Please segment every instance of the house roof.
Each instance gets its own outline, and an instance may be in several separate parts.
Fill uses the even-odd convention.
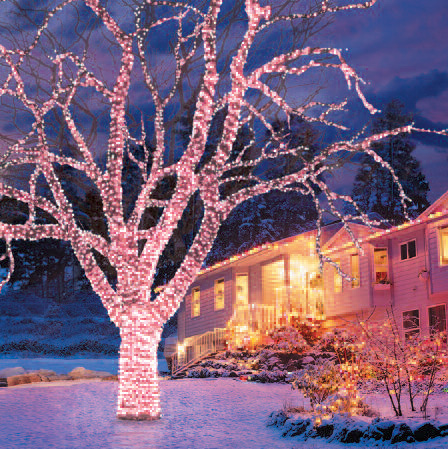
[[[346,247],[348,244],[353,243],[350,236],[345,228],[341,227],[322,247],[324,251],[331,251],[340,248]],[[378,228],[371,228],[365,225],[357,223],[350,223],[350,228],[357,239],[361,240],[370,234],[375,233],[382,230]]]
[[[350,226],[354,233],[361,243],[385,236],[420,224],[439,217],[445,214],[448,216],[448,190],[425,211],[416,219],[397,226],[385,229],[377,228],[371,228],[365,225],[351,222]],[[204,274],[231,264],[249,256],[261,253],[263,251],[275,249],[300,241],[301,239],[315,237],[317,233],[316,229],[306,232],[271,243],[267,243],[251,249],[243,253],[231,257],[201,270],[198,274],[199,276]],[[322,247],[325,252],[331,252],[335,250],[347,248],[354,245],[346,231],[343,227],[341,222],[335,222],[322,227],[321,242]]]
[[[437,200],[424,211],[418,218],[423,219],[427,218],[432,214],[434,214],[438,212],[446,211],[448,208],[448,191]]]
[[[444,216],[448,217],[448,191],[443,195],[415,219],[397,226],[387,229],[379,229],[364,238],[359,239],[360,243],[369,241],[399,232],[407,230],[411,227],[420,225]],[[339,246],[330,247],[331,242],[327,243],[325,250],[331,252],[337,249],[341,249],[353,246],[353,242],[349,241],[348,242]],[[332,238],[336,240],[339,234],[342,230]]]

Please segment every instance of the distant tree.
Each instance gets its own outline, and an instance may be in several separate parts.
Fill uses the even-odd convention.
[[[405,218],[400,195],[390,170],[377,163],[372,163],[372,159],[363,155],[361,161],[362,166],[356,177],[352,193],[352,197],[365,212],[376,212],[395,225],[403,223]],[[415,149],[415,145],[407,134],[401,133],[396,135],[391,135],[382,141],[372,144],[372,149],[386,161],[390,164],[401,183],[405,193],[412,202],[409,206],[407,211],[411,219],[415,218],[429,206],[427,196],[429,186],[421,170],[420,163],[412,154]],[[412,121],[412,116],[403,111],[404,106],[396,99],[387,104],[383,113],[373,122],[373,130],[375,134],[405,126]]]
[[[310,197],[290,192],[272,191],[262,196],[258,196],[246,201],[234,210],[220,229],[213,247],[206,260],[207,266],[238,253],[246,251],[265,243],[269,243],[301,233],[315,226],[317,215],[313,201]],[[266,179],[275,179],[276,177],[289,175],[300,170],[316,156],[320,149],[318,143],[319,134],[314,127],[299,116],[293,115],[287,120],[276,120],[271,124],[272,128],[266,135],[267,140],[275,139],[288,147],[297,148],[297,152],[293,154],[287,154],[272,161],[266,161],[260,169],[260,176]],[[251,135],[241,133],[234,149],[235,156],[249,143]],[[250,153],[252,157],[257,157],[256,151],[254,147]]]

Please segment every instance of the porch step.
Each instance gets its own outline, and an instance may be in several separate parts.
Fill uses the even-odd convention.
[[[172,373],[171,378],[173,379],[177,379],[185,377],[185,371],[200,363],[204,359],[214,355],[218,352],[208,351],[203,354],[195,359],[194,359],[185,365],[179,368],[175,371]]]

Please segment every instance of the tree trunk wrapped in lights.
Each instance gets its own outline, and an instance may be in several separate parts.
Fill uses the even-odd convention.
[[[302,41],[312,35],[312,30],[327,13],[372,7],[376,1],[332,7],[327,0],[308,6],[308,12],[293,11],[285,17],[280,3],[262,7],[258,0],[221,0],[182,2],[162,0],[115,2],[107,7],[99,0],[67,0],[56,2],[53,10],[39,11],[20,9],[15,1],[0,1],[0,113],[10,121],[0,136],[4,142],[0,194],[28,205],[28,217],[23,224],[0,223],[0,237],[7,241],[6,258],[14,269],[10,243],[14,239],[37,240],[49,238],[69,241],[87,277],[121,334],[118,417],[129,419],[156,419],[160,417],[156,351],[163,324],[174,314],[199,271],[223,221],[235,207],[247,199],[275,189],[312,196],[321,223],[320,193],[329,211],[339,218],[359,248],[347,216],[340,212],[339,203],[351,203],[366,224],[376,224],[363,215],[350,198],[331,191],[322,177],[348,159],[347,155],[363,152],[388,169],[392,168],[370,149],[371,144],[389,136],[413,130],[411,125],[367,137],[332,143],[311,158],[306,158],[307,147],[289,147],[271,125],[275,114],[287,119],[294,114],[309,122],[346,129],[330,119],[331,112],[342,110],[348,101],[326,104],[310,98],[308,91],[301,105],[293,108],[285,80],[317,69],[336,71],[371,114],[377,112],[360,91],[361,80],[338,49],[300,46],[293,38],[291,50],[279,49],[271,57],[264,49],[271,29],[287,33],[283,24],[304,23]],[[187,253],[164,288],[156,294],[155,283],[159,261],[171,241],[193,197],[202,208],[193,221],[193,234]],[[101,211],[95,218],[95,229],[87,230],[82,225],[64,176],[70,172],[71,178],[88,185]],[[256,169],[292,154],[302,162],[297,171],[266,179]],[[179,148],[176,126],[190,106],[195,104],[188,144]],[[134,199],[125,198],[123,172],[128,162],[136,171]],[[235,153],[235,144],[241,132],[249,127],[253,130],[250,142]],[[224,117],[214,144],[210,143],[218,112]],[[17,166],[25,175],[27,187],[12,176]],[[406,198],[392,171],[403,205]],[[259,60],[249,53],[260,54]]]

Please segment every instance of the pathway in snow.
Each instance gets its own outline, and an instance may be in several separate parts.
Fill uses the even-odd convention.
[[[62,386],[39,387],[39,384],[0,389],[0,449],[30,448],[35,449],[174,449],[178,448],[199,449],[290,449],[347,448],[365,449],[364,445],[329,444],[322,440],[300,442],[290,438],[282,438],[278,429],[266,427],[265,422],[270,412],[281,408],[285,400],[295,406],[294,400],[298,395],[287,385],[250,383],[221,378],[217,379],[188,379],[173,381],[161,380],[163,419],[155,422],[130,422],[117,420],[114,415],[117,390],[117,382],[66,383]],[[427,443],[394,445],[393,448],[424,449],[446,449],[446,441],[439,440]]]

